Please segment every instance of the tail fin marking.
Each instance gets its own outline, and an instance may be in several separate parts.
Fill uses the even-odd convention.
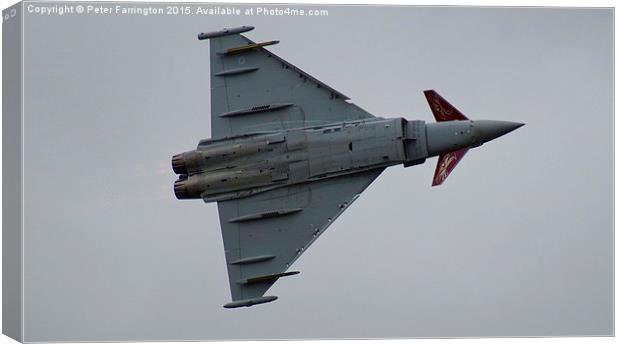
[[[459,120],[468,120],[468,118],[446,100],[433,90],[425,90],[424,93],[430,106],[434,116],[437,122]]]
[[[456,151],[445,153],[440,155],[437,163],[433,179],[432,186],[440,185],[446,180],[449,175],[454,169],[458,163],[464,156],[467,152],[469,148],[463,148]]]

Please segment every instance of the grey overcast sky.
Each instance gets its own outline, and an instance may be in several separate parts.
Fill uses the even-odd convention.
[[[68,341],[498,336],[612,335],[613,331],[613,221],[612,215],[613,67],[613,9],[335,6],[277,6],[283,8],[328,9],[326,17],[177,15],[39,15],[25,12],[25,341]],[[281,280],[268,292],[281,298],[272,304],[234,310],[221,308],[230,298],[216,206],[198,201],[177,201],[172,191],[171,155],[194,148],[199,139],[210,137],[210,116],[208,43],[196,40],[196,33],[243,25],[257,27],[246,35],[257,41],[280,39],[272,51],[347,95],[359,106],[379,116],[433,120],[422,91],[433,87],[470,118],[526,122],[526,127],[470,152],[442,187],[430,188],[436,158],[414,168],[393,167],[385,171],[292,268],[303,273]],[[202,7],[258,7],[223,4]]]

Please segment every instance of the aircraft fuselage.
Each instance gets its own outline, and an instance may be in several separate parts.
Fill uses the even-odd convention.
[[[453,121],[427,124],[421,120],[409,121],[402,118],[385,119],[377,118],[356,121],[332,123],[325,125],[292,129],[274,132],[260,132],[227,138],[202,140],[195,150],[175,155],[172,162],[174,171],[180,175],[173,188],[178,199],[202,199],[208,202],[244,197],[282,186],[307,182],[401,164],[407,167],[422,163],[429,157],[467,147],[475,147],[512,129],[511,122],[487,121]]]
[[[257,133],[222,139],[200,141],[197,149],[174,156],[173,161],[174,170],[181,175],[175,186],[175,193],[178,198],[201,198],[207,201],[212,201],[243,197],[280,186],[300,183],[378,168],[383,168],[413,160],[420,164],[426,157],[425,145],[408,144],[424,138],[424,121],[408,122],[402,118],[388,119],[379,118],[350,122],[343,122],[311,127],[286,130],[278,132]]]

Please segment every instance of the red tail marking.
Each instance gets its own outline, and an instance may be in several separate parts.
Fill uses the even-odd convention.
[[[423,92],[424,93],[435,118],[437,122],[459,120],[468,120],[468,118],[462,114],[459,110],[454,107],[447,101],[436,92],[433,90],[428,90]]]
[[[433,179],[432,186],[440,185],[446,180],[449,175],[466,153],[469,148],[462,148],[462,149],[440,155],[437,163],[436,168]]]

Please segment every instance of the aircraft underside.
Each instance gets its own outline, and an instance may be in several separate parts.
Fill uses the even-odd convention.
[[[211,118],[212,138],[200,141],[197,149],[172,156],[172,168],[179,176],[174,185],[174,193],[178,199],[201,199],[206,202],[217,201],[232,299],[224,308],[236,308],[274,301],[277,297],[263,295],[281,277],[298,274],[288,268],[359,196],[388,166],[402,164],[407,167],[423,163],[428,157],[439,156],[432,185],[442,184],[468,150],[514,130],[523,124],[502,121],[470,120],[433,90],[424,91],[436,123],[398,118],[387,119],[376,117],[350,102],[349,98],[266,49],[279,41],[256,43],[241,34],[254,28],[244,27],[199,34],[198,38],[210,40],[211,88]]]

